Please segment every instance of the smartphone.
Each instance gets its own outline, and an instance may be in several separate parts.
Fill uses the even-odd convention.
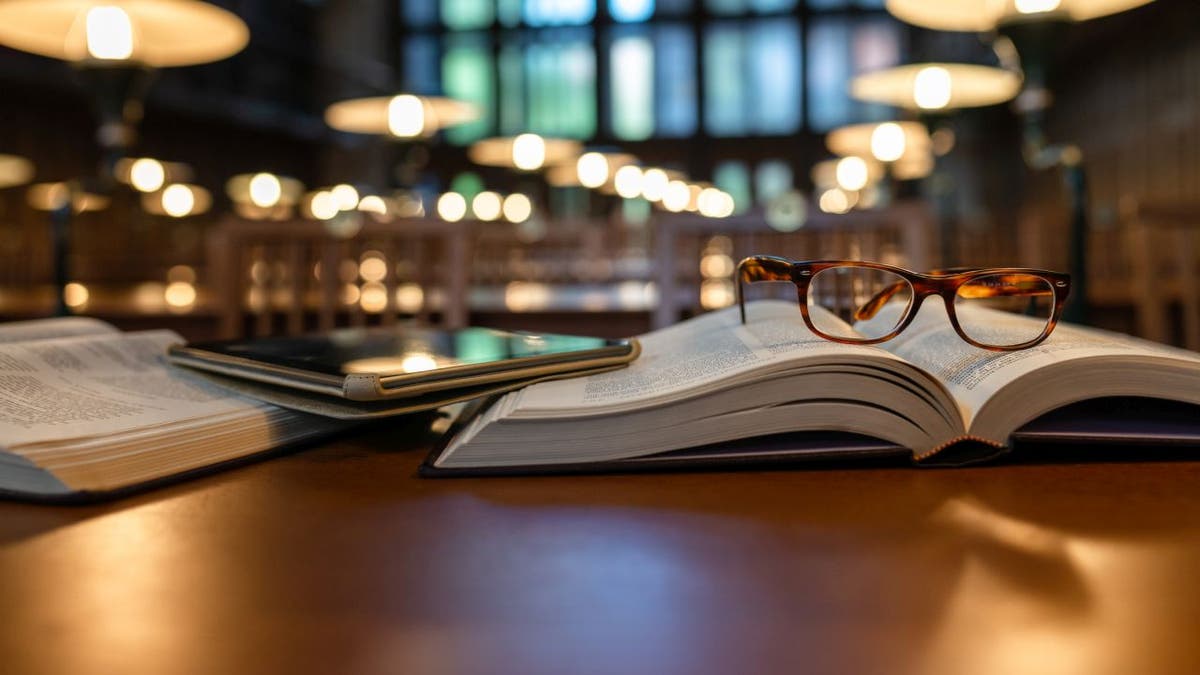
[[[615,367],[633,361],[641,350],[636,339],[618,339],[500,330],[477,327],[454,330],[439,330],[402,324],[391,327],[355,328],[302,336],[208,342],[170,347],[168,358],[174,363],[221,374],[359,401],[377,401],[424,395],[441,391]]]

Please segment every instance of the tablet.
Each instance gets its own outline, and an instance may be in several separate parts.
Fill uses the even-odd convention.
[[[513,332],[477,327],[448,331],[403,325],[388,327],[344,329],[313,335],[199,343],[171,347],[167,356],[173,363],[230,376],[358,401],[377,401],[422,396],[437,392],[543,378],[618,366],[634,360],[641,349],[635,339],[615,339],[527,332]]]

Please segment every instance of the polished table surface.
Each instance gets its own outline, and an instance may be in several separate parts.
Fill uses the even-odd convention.
[[[349,438],[101,505],[72,507],[0,503],[0,672],[7,673],[880,673],[1200,673],[1200,463],[1183,461],[1027,464],[944,470],[891,467],[490,479],[417,479],[421,441],[377,429]]]

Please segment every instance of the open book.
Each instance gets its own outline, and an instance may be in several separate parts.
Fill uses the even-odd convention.
[[[940,303],[929,302],[901,336],[876,346],[844,345],[818,338],[806,328],[794,303],[766,299],[747,305],[748,324],[740,324],[737,307],[701,316],[641,337],[643,353],[628,369],[583,378],[538,384],[501,397],[470,418],[424,468],[430,475],[456,470],[479,473],[534,467],[544,469],[591,468],[612,463],[694,464],[701,459],[819,456],[828,457],[910,452],[914,459],[960,461],[997,454],[1016,437],[1087,441],[1119,434],[1126,443],[1149,435],[1165,441],[1200,442],[1200,404],[1200,355],[1102,331],[1062,324],[1043,344],[1021,351],[991,352],[968,345],[954,332]],[[1097,398],[1112,407],[1112,397],[1145,397],[1169,400],[1185,417],[1152,427],[1116,419],[1108,412],[1093,424],[1070,404]],[[1030,318],[995,311],[988,321],[1029,322]],[[895,323],[894,308],[886,308],[871,320]],[[1046,422],[1047,412],[1075,411],[1075,416]],[[852,335],[856,327],[843,324],[841,329]]]
[[[0,325],[0,494],[49,498],[75,498],[127,488],[226,462],[344,428],[347,423],[286,409],[237,395],[165,363],[166,347],[184,340],[172,331],[122,333],[107,323],[88,318],[72,317]]]

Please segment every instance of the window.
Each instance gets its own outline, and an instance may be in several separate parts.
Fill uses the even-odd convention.
[[[781,135],[793,133],[801,127],[803,109],[801,75],[803,56],[799,25],[794,19],[765,19],[746,23],[722,23],[711,26],[707,32],[704,57],[706,90],[705,107],[708,132],[714,136],[763,135]]]
[[[872,18],[856,20],[841,16],[815,17],[809,31],[809,125],[814,131],[823,132],[845,123],[883,119],[889,116],[888,108],[854,101],[848,94],[847,82],[855,75],[897,64],[900,60],[899,26],[893,20]]]

